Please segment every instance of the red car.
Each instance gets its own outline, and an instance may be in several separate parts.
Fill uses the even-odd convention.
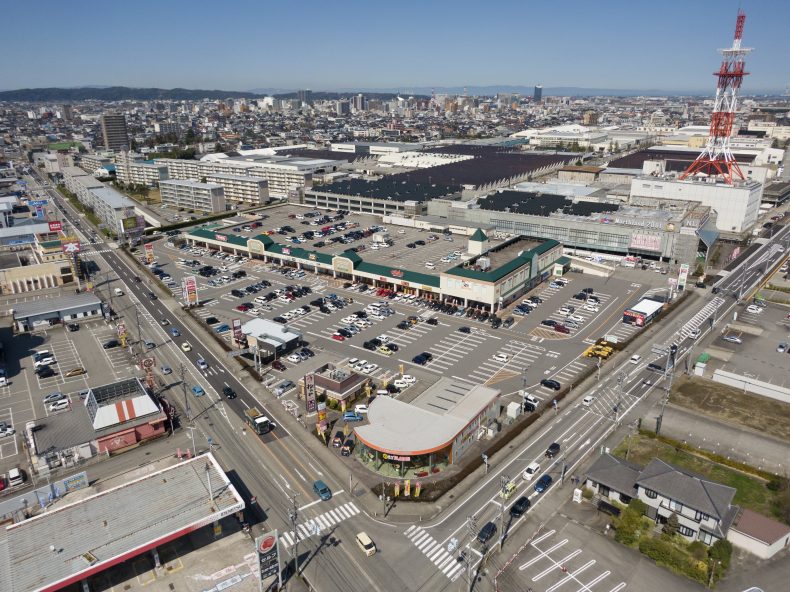
[[[286,370],[286,366],[280,361],[279,360],[275,360],[272,364],[272,368],[279,371],[284,371]]]
[[[337,341],[344,341],[345,339],[345,337],[337,333],[336,333],[332,335],[332,339],[336,340]]]
[[[247,307],[243,304],[241,304],[237,306],[236,305],[235,310],[242,312],[245,312],[247,309]]]
[[[554,326],[555,333],[556,332],[558,332],[564,334],[568,334],[570,333],[570,329],[562,324],[558,324]]]

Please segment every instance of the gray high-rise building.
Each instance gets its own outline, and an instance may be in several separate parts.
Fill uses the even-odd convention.
[[[103,144],[106,149],[111,150],[121,150],[128,149],[130,145],[125,118],[124,114],[105,114],[101,116],[101,125]]]
[[[312,105],[313,101],[312,96],[312,92],[309,88],[304,90],[299,90],[297,94],[297,98],[300,104]]]
[[[366,103],[364,95],[361,93],[353,97],[353,106],[356,111],[364,111],[366,107]]]
[[[336,105],[336,114],[339,116],[350,115],[350,105],[349,101],[345,100],[339,100]]]
[[[542,85],[537,85],[534,87],[533,98],[533,102],[538,103],[542,101],[542,93],[543,89]]]
[[[69,122],[73,120],[72,106],[69,104],[62,104],[60,110],[61,114],[61,118],[65,121]]]

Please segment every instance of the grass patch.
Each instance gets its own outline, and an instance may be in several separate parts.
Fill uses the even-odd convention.
[[[775,516],[777,493],[768,489],[766,480],[705,458],[644,433],[638,433],[630,437],[630,450],[628,460],[645,467],[653,458],[658,458],[670,464],[692,471],[718,483],[732,487],[737,490],[733,503],[753,510],[767,516]],[[624,459],[627,446],[627,439],[615,449],[613,454]]]
[[[750,394],[728,386],[698,377],[683,376],[674,384],[670,400],[672,404],[696,411],[727,423],[741,425],[784,440],[790,440],[790,405],[773,399]]]

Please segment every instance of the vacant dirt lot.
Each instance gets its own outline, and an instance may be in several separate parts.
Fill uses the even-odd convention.
[[[773,399],[754,395],[708,380],[697,377],[682,376],[674,385],[670,399],[672,404],[694,410],[724,422],[744,426],[786,440],[790,440],[790,405]]]

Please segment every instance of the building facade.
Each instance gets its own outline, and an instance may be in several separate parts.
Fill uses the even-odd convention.
[[[237,175],[225,173],[217,173],[206,176],[206,182],[215,184],[223,187],[226,201],[253,206],[264,205],[270,201],[269,196],[268,181],[262,178],[243,175]]]
[[[160,182],[160,188],[161,202],[163,206],[177,209],[182,208],[188,210],[201,211],[211,213],[225,212],[226,206],[223,186],[212,183],[203,183],[192,180],[168,180]]]
[[[166,166],[143,162],[137,162],[126,159],[120,159],[116,164],[116,171],[117,179],[126,184],[130,184],[145,185],[149,187],[155,187],[159,185],[160,180],[166,180],[170,177]]]
[[[130,144],[127,129],[125,116],[122,114],[103,114],[100,120],[103,145],[105,149],[119,151],[129,148]]]

